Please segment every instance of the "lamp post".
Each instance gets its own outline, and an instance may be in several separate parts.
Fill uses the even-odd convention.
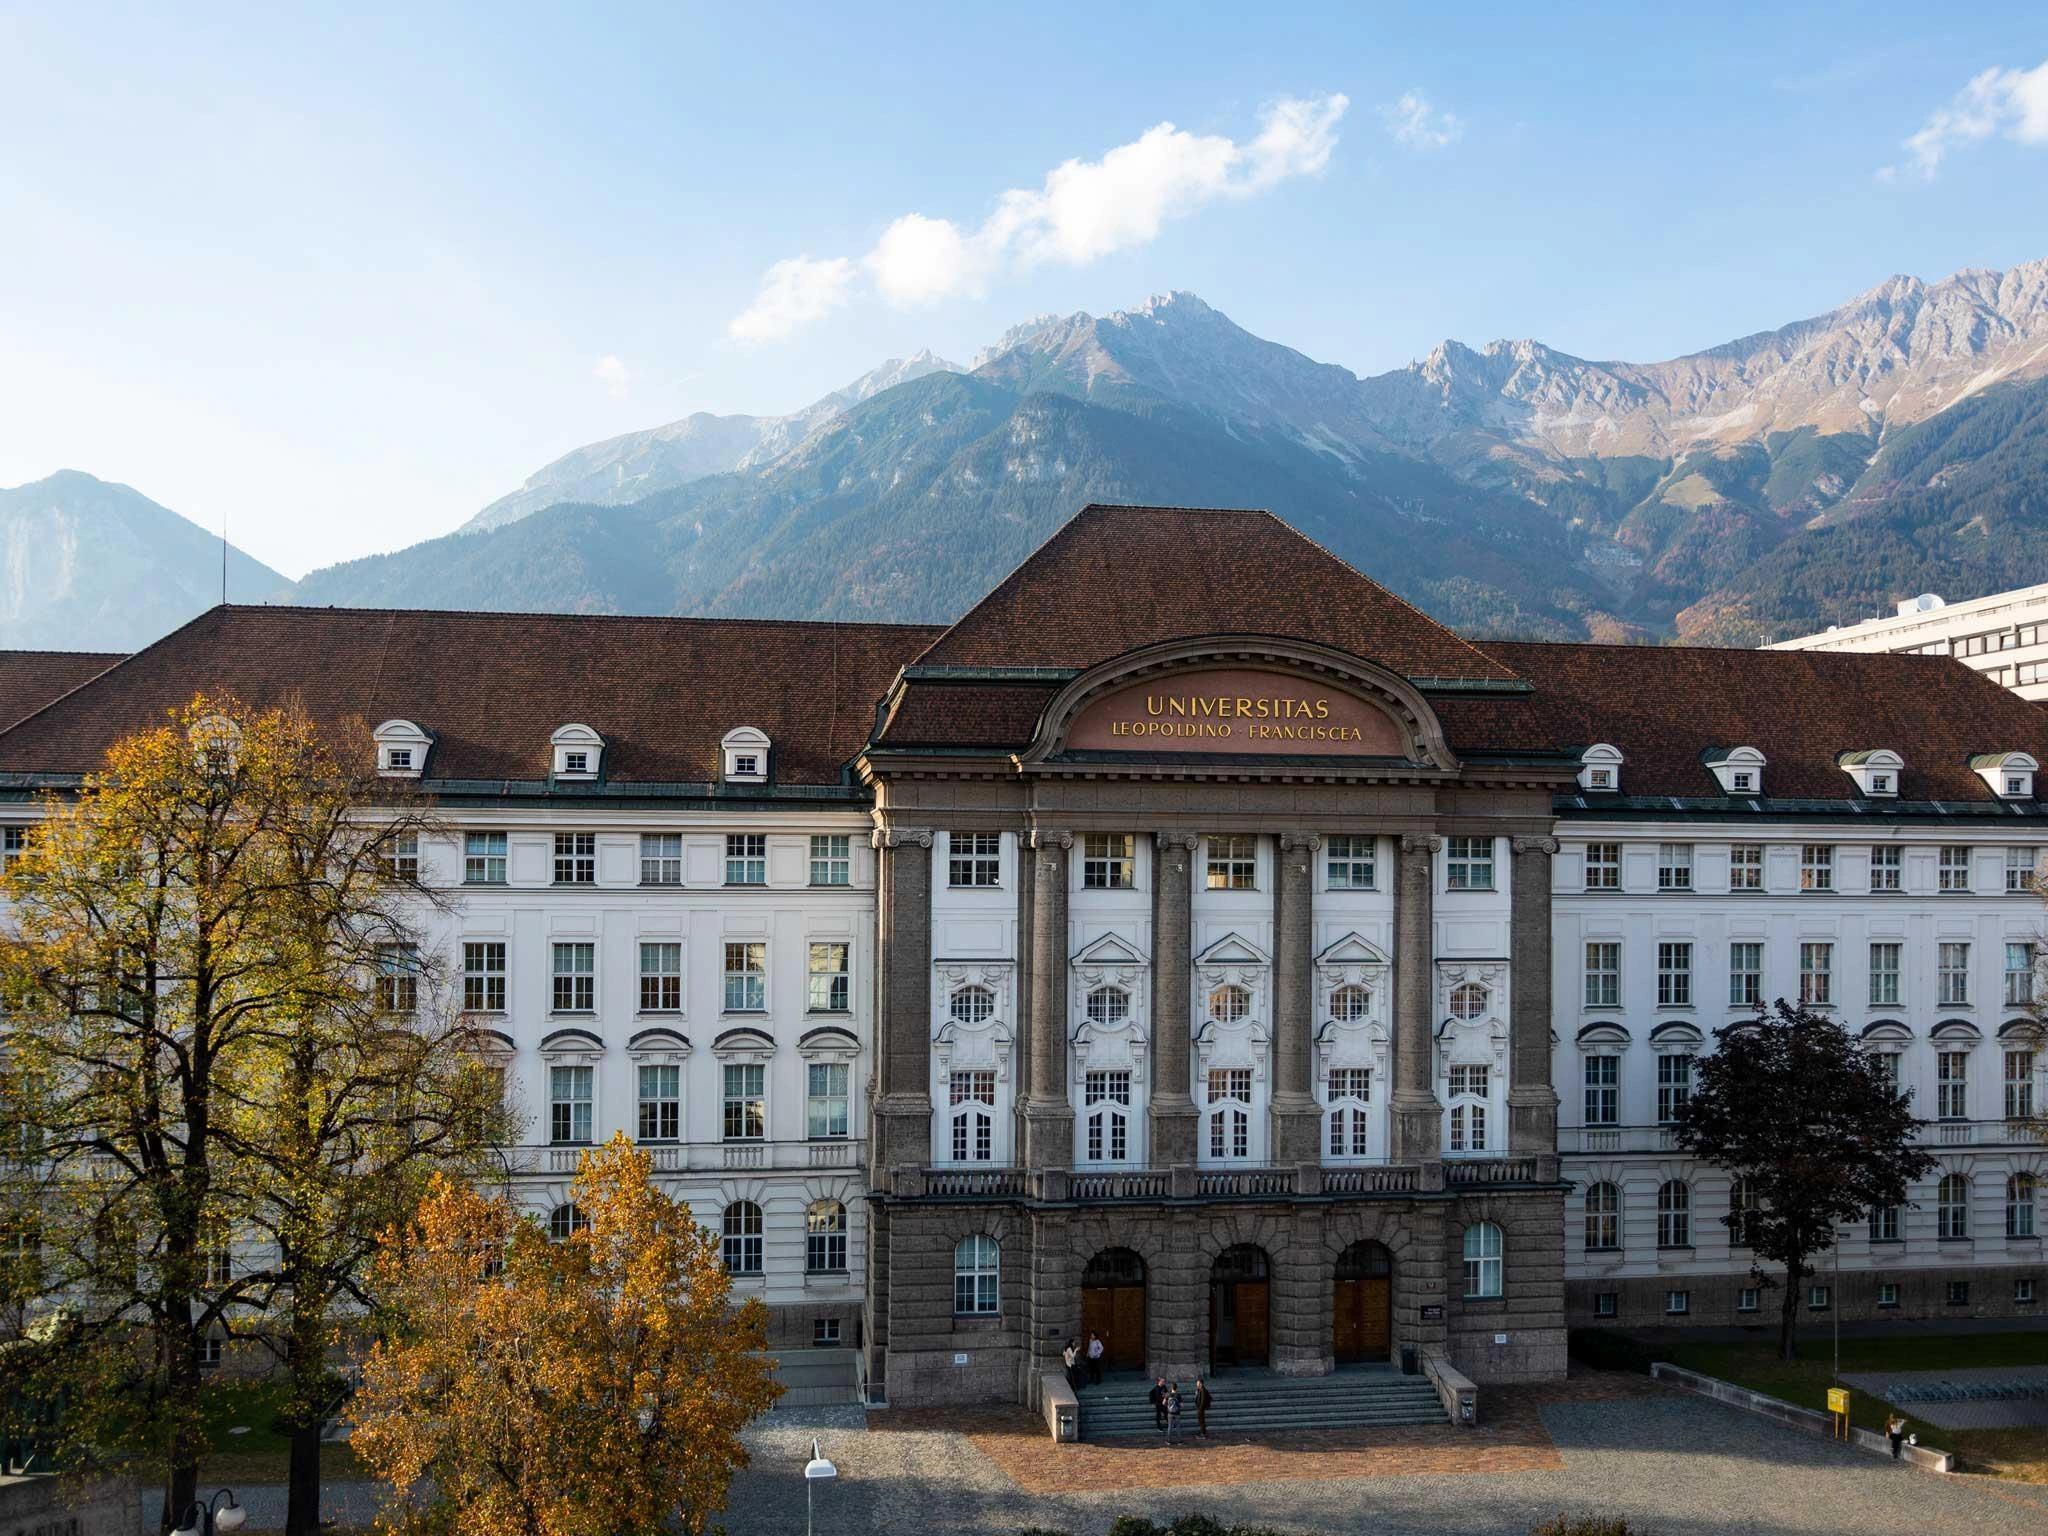
[[[838,1475],[836,1465],[822,1456],[818,1440],[814,1438],[813,1456],[804,1469],[806,1484],[806,1536],[812,1536],[813,1492],[816,1482],[835,1479]]]
[[[212,1536],[216,1533],[229,1533],[241,1530],[247,1519],[247,1509],[239,1504],[232,1489],[222,1487],[205,1503],[195,1502],[189,1504],[170,1536]]]

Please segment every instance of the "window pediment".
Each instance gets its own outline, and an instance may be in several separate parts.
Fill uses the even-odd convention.
[[[1968,1049],[1981,1041],[1983,1035],[1976,1025],[1964,1019],[1949,1019],[1937,1024],[1930,1032],[1930,1039],[1954,1049]]]
[[[1648,1040],[1653,1049],[1662,1052],[1678,1051],[1683,1052],[1697,1051],[1704,1043],[1704,1035],[1695,1025],[1679,1021],[1668,1021],[1651,1030]]]
[[[628,1041],[628,1052],[635,1060],[666,1064],[687,1060],[693,1048],[689,1038],[676,1031],[663,1027],[654,1027],[637,1031]]]
[[[539,1048],[543,1055],[553,1058],[600,1056],[605,1050],[603,1039],[592,1031],[574,1027],[567,1027],[552,1031],[540,1041]]]
[[[1632,1038],[1627,1029],[1610,1021],[1602,1020],[1586,1025],[1576,1033],[1575,1042],[1582,1051],[1594,1053],[1625,1050],[1631,1043]]]
[[[1194,957],[1195,967],[1203,972],[1260,969],[1270,966],[1270,957],[1255,944],[1233,931],[1212,942]]]
[[[1867,1043],[1907,1044],[1911,1042],[1913,1035],[1909,1027],[1901,1021],[1890,1019],[1884,1019],[1871,1022],[1861,1031],[1859,1039]]]
[[[724,1031],[715,1038],[712,1047],[713,1055],[722,1062],[765,1063],[775,1054],[776,1042],[768,1032],[751,1026],[739,1026]]]

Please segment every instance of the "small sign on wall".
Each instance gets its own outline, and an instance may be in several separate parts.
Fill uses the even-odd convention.
[[[1445,1307],[1440,1304],[1425,1304],[1420,1307],[1420,1321],[1425,1322],[1443,1322],[1445,1315]]]
[[[1493,1343],[1498,1346],[1503,1346],[1508,1344],[1509,1340],[1509,1335],[1505,1333],[1497,1333],[1494,1337]]]
[[[963,1367],[968,1365],[969,1361],[969,1356],[965,1353],[955,1353],[952,1357],[952,1364],[956,1367]]]

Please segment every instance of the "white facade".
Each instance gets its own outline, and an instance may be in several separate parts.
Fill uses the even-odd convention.
[[[2030,700],[2048,700],[2048,582],[1963,602],[1947,603],[1932,594],[1903,602],[1896,614],[1775,643],[1765,649],[1906,653],[1954,657]]]

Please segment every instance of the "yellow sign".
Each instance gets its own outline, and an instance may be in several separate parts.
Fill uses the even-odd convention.
[[[1846,1415],[1850,1412],[1850,1392],[1848,1388],[1832,1387],[1827,1390],[1827,1408],[1830,1413]]]

